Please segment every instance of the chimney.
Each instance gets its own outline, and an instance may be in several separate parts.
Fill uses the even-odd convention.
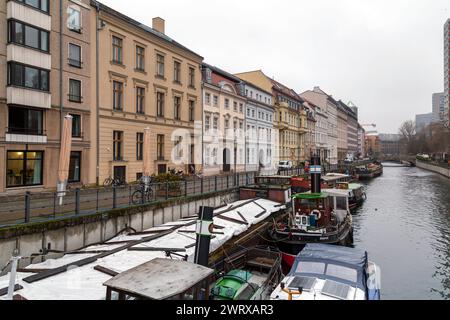
[[[165,34],[165,20],[159,17],[154,17],[152,21],[152,28],[157,31],[163,34]]]

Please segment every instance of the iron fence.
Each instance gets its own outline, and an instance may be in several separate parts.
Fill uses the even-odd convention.
[[[144,185],[136,184],[86,189],[76,189],[67,191],[60,204],[57,192],[28,193],[17,196],[8,196],[0,198],[0,229],[9,226],[56,220],[66,218],[90,215],[117,209],[149,204],[160,201],[229,190],[254,183],[256,172],[250,172],[223,176],[202,177],[200,178],[195,176],[174,182],[150,183],[150,192],[146,192]]]

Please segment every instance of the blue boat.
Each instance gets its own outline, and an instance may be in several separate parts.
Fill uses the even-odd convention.
[[[366,251],[352,248],[323,244],[307,244],[303,250],[296,257],[294,264],[288,275],[275,290],[271,295],[271,300],[380,300],[381,296],[380,285],[380,268],[374,263],[368,260],[368,255]]]

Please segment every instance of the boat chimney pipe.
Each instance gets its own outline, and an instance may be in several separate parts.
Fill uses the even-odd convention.
[[[213,224],[213,218],[214,208],[210,207],[200,207],[199,220],[197,220],[196,233],[197,237],[196,242],[195,254],[194,263],[207,267],[208,267],[209,263],[209,255],[211,235],[212,235],[214,225]]]
[[[322,170],[320,157],[314,154],[311,158],[310,172],[311,174],[311,193],[317,193],[317,194],[321,193],[321,172]]]

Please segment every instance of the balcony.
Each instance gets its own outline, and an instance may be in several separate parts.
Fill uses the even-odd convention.
[[[7,1],[7,19],[15,19],[21,21],[26,21],[27,23],[48,31],[51,31],[51,16],[47,14],[15,1]]]
[[[51,94],[48,92],[18,87],[9,86],[11,87],[7,87],[7,104],[13,104],[40,108],[49,109],[51,108]]]
[[[12,43],[7,45],[7,61],[13,61],[18,62],[23,64],[37,67],[43,69],[50,70],[52,66],[51,65],[51,55],[48,53],[34,49]]]
[[[14,143],[45,144],[47,143],[47,138],[46,131],[41,129],[25,128],[20,128],[8,127],[6,130],[6,142]]]

